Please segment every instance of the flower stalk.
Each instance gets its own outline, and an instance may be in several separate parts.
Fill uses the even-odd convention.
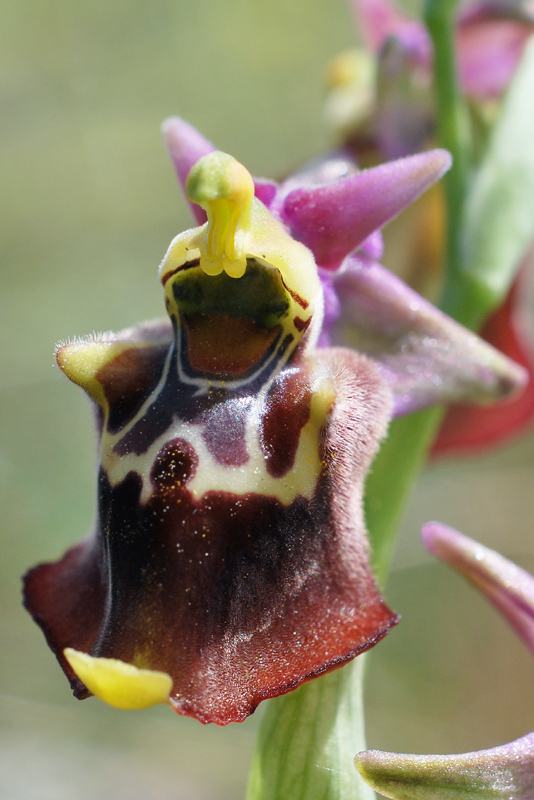
[[[454,37],[456,9],[459,0],[426,0],[424,8],[424,18],[433,43],[434,59],[434,81],[436,97],[438,139],[453,157],[453,167],[444,181],[447,204],[447,244],[446,249],[447,267],[444,297],[446,306],[453,303],[446,298],[459,290],[461,265],[460,244],[460,236],[467,185],[469,166],[470,139],[467,109],[458,84]]]
[[[365,656],[360,656],[344,668],[305,685],[294,692],[270,702],[261,724],[251,765],[247,798],[251,800],[258,798],[273,800],[311,800],[316,797],[325,800],[372,800],[375,792],[354,773],[352,761],[354,754],[365,740],[363,704],[363,676],[365,668]]]

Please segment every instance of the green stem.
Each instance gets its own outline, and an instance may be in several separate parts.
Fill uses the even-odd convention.
[[[370,540],[373,557],[374,573],[380,585],[384,587],[388,574],[396,535],[414,483],[424,463],[427,451],[443,417],[443,408],[430,408],[398,419],[392,422],[387,438],[373,464],[372,470],[367,479],[365,497],[366,520],[370,534]]]
[[[306,684],[293,692],[269,702],[260,728],[252,761],[247,795],[250,800],[268,798],[272,800],[373,800],[374,792],[359,776],[353,765],[354,757],[365,745],[362,691],[365,656],[360,656],[345,667]]]
[[[461,249],[462,219],[469,175],[471,146],[467,107],[459,89],[456,70],[454,34],[455,30],[455,14],[458,0],[425,0],[424,18],[433,42],[434,56],[434,76],[437,106],[437,131],[439,144],[450,152],[453,158],[453,167],[445,177],[444,182],[447,205],[446,255],[447,269],[444,290],[444,304],[451,307],[461,304],[460,297],[464,290]]]

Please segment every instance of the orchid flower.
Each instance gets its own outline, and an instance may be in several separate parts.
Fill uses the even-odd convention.
[[[381,598],[371,573],[362,506],[363,482],[392,414],[451,399],[489,400],[504,396],[523,382],[523,370],[437,311],[378,266],[348,263],[346,275],[360,348],[317,347],[323,328],[323,290],[314,256],[323,270],[344,276],[345,256],[359,248],[368,255],[378,250],[376,229],[443,173],[450,159],[440,150],[331,180],[331,161],[282,183],[256,181],[233,157],[217,151],[187,124],[173,119],[164,128],[174,162],[200,225],[175,237],[159,269],[169,318],[58,345],[56,357],[59,368],[88,394],[95,407],[100,449],[97,518],[93,535],[68,551],[59,562],[37,566],[25,578],[25,601],[80,699],[92,694],[120,708],[140,708],[158,702],[170,703],[177,712],[221,725],[245,719],[263,699],[284,693],[350,660],[379,641],[398,620]]]
[[[361,752],[356,758],[356,767],[367,782],[384,796],[396,800],[453,800],[463,798],[531,800],[534,796],[534,732],[506,745],[487,750],[458,755],[434,756],[404,755],[374,751]],[[454,567],[482,592],[503,615],[534,654],[534,577],[493,551],[440,523],[429,523],[423,529],[423,538],[426,548]]]
[[[329,70],[329,91],[326,113],[331,124],[346,140],[359,142],[358,149],[365,149],[366,139],[370,139],[387,158],[396,157],[419,151],[434,132],[435,112],[432,95],[433,49],[429,34],[423,24],[400,11],[392,0],[352,0],[353,14],[368,54],[360,51],[344,53],[335,60]],[[463,92],[474,101],[492,101],[502,96],[516,69],[529,36],[534,32],[534,5],[528,0],[471,0],[461,4],[456,19],[456,46],[459,80]]]

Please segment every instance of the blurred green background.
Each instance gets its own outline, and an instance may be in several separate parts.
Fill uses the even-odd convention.
[[[92,0],[4,0],[0,3],[1,199],[1,365],[0,482],[2,503],[0,530],[0,796],[6,800],[168,800],[229,800],[243,795],[247,765],[261,709],[244,724],[221,729],[178,717],[162,707],[143,712],[118,712],[94,700],[76,702],[41,633],[20,606],[20,574],[39,561],[54,559],[89,529],[94,509],[94,444],[88,403],[52,364],[56,341],[96,330],[117,329],[164,312],[156,268],[172,236],[192,223],[157,130],[164,117],[179,113],[259,175],[277,176],[325,148],[328,140],[321,120],[325,63],[355,41],[349,13],[342,0],[255,3],[250,0]],[[371,746],[422,752],[472,749],[502,743],[534,728],[534,666],[526,652],[485,604],[450,571],[432,562],[419,545],[419,525],[432,517],[450,523],[534,569],[533,518],[534,437],[530,436],[483,459],[441,464],[425,472],[410,508],[387,595],[391,605],[403,615],[402,624],[371,654],[368,685],[369,737]]]

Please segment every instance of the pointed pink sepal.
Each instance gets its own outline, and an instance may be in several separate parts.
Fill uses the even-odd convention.
[[[474,800],[534,800],[534,732],[506,745],[487,750],[463,754],[438,756],[406,755],[370,750],[358,754],[355,759],[355,765],[363,779],[382,795],[393,800]]]
[[[423,527],[422,534],[425,548],[452,566],[483,593],[503,615],[529,648],[534,654],[534,577],[496,552],[438,522],[430,522]]]
[[[356,248],[374,231],[383,226],[439,179],[451,167],[451,158],[448,152],[441,150],[435,150],[386,163],[374,168],[362,171],[341,180],[321,186],[303,186],[288,193],[283,204],[282,216],[292,235],[311,249],[319,266],[328,269],[336,269],[345,256]]]
[[[394,393],[394,415],[399,416],[433,404],[459,401],[484,402],[506,397],[524,385],[528,375],[525,370],[437,309],[378,263],[353,255],[345,260],[340,270],[331,277],[333,292],[339,307],[331,309],[332,320],[328,319],[330,304],[326,303],[326,325],[330,327],[328,340],[323,339],[320,344],[342,344],[364,353],[377,362]]]

